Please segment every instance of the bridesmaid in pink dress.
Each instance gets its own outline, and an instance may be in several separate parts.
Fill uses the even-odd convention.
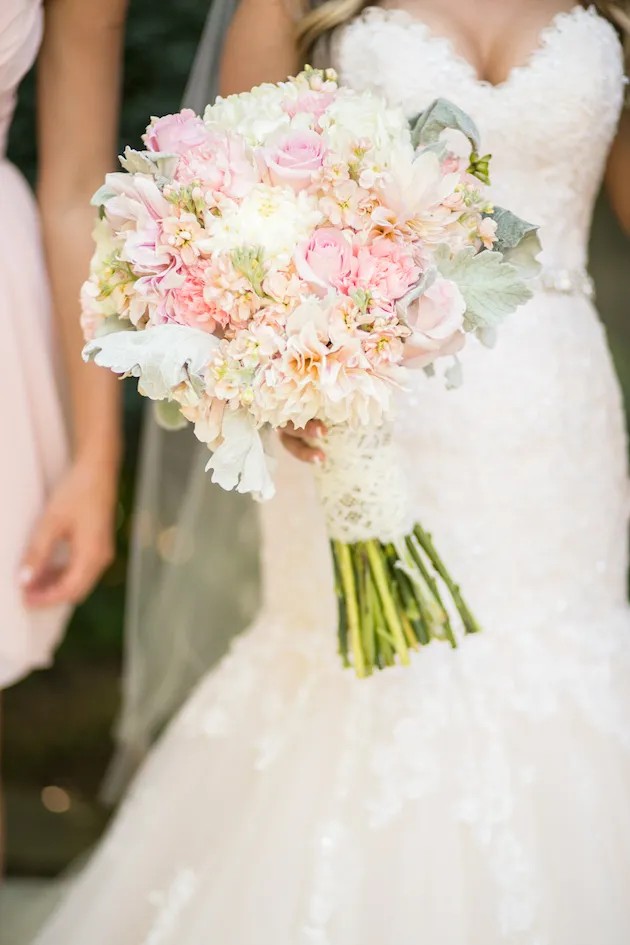
[[[116,483],[120,450],[118,389],[81,363],[77,292],[88,268],[94,212],[88,199],[114,160],[125,0],[0,0],[0,373],[1,433],[4,446],[0,475],[0,689],[15,682],[34,668],[49,664],[71,607],[87,594],[112,556]],[[20,81],[39,53],[39,219],[32,195],[17,170],[5,158],[6,140]]]

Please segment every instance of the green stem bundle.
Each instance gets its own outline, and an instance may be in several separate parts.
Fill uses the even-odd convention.
[[[331,542],[334,564],[339,616],[339,650],[344,666],[353,666],[357,676],[364,677],[392,665],[409,663],[411,652],[435,640],[443,640],[456,648],[457,640],[445,602],[448,594],[452,608],[459,616],[465,634],[478,632],[480,627],[436,550],[431,537],[420,525],[415,525],[412,532],[396,543],[384,543],[377,539],[348,544],[337,540]]]

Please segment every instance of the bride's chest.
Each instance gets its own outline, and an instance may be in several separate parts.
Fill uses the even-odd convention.
[[[526,165],[534,161],[537,166],[566,164],[567,172],[589,156],[596,164],[609,148],[622,105],[624,80],[620,43],[612,26],[592,10],[577,8],[570,13],[558,15],[541,36],[526,64],[513,68],[505,82],[495,86],[479,79],[473,66],[456,52],[450,40],[432,33],[428,27],[405,12],[370,8],[336,35],[332,47],[334,63],[342,82],[359,89],[378,89],[394,104],[401,105],[408,116],[415,115],[438,96],[450,98],[473,116],[482,133],[484,148],[495,152],[495,162]]]

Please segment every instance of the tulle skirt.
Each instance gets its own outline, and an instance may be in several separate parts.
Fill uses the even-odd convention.
[[[13,683],[34,668],[47,665],[62,634],[67,612],[62,606],[32,613],[24,607],[18,580],[19,565],[33,528],[44,507],[46,497],[63,470],[67,459],[67,443],[59,392],[56,381],[50,300],[34,203],[26,185],[14,167],[0,158],[0,191],[2,198],[2,226],[0,230],[0,320],[2,369],[0,373],[0,394],[4,451],[0,479],[0,688]]]
[[[265,613],[200,686],[150,756],[99,851],[37,941],[37,945],[341,945],[522,945],[626,945],[630,938],[630,737],[628,611],[621,609],[575,626],[555,621],[533,627],[516,618],[508,633],[488,631],[465,641],[457,652],[437,643],[416,655],[410,668],[396,668],[362,681],[340,667],[328,617],[310,630]]]

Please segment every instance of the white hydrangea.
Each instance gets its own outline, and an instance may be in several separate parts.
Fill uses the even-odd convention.
[[[271,84],[263,84],[249,92],[217,99],[216,103],[207,107],[204,114],[204,121],[209,128],[214,129],[228,130],[243,136],[252,147],[262,145],[270,136],[283,128],[289,127],[290,117],[282,106],[287,96],[281,87]]]
[[[321,123],[326,132],[326,137],[333,150],[346,156],[350,154],[350,147],[358,138],[371,142],[371,152],[384,161],[388,158],[393,145],[399,146],[406,144],[411,148],[410,132],[408,122],[401,109],[390,107],[380,96],[367,92],[355,93],[349,90],[343,90],[321,118]]]

